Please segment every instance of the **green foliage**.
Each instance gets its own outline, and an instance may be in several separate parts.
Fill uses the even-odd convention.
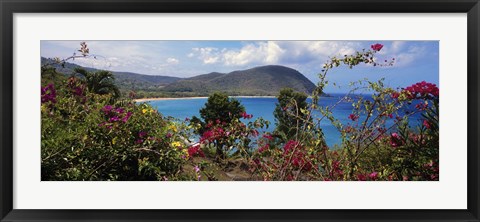
[[[114,82],[115,78],[111,72],[107,71],[88,72],[85,69],[77,68],[76,67],[75,72],[84,78],[86,85],[90,92],[103,95],[106,94],[112,94],[114,99],[120,97],[120,92],[118,88]]]
[[[56,99],[42,102],[42,136],[41,145],[42,153],[42,180],[161,180],[168,178],[172,180],[182,178],[182,167],[185,162],[186,148],[178,129],[170,126],[157,111],[147,104],[136,104],[131,101],[118,101],[112,104],[110,94],[101,95],[89,92],[78,93],[77,89],[82,82],[73,77],[60,84],[55,85]]]
[[[225,74],[217,73],[213,73],[202,75],[180,80],[165,86],[162,91],[167,92],[186,93],[184,94],[194,93],[205,96],[217,91],[224,92],[231,96],[239,95],[250,96],[276,96],[282,87],[292,88],[296,91],[307,93],[311,93],[316,86],[303,75],[299,72],[293,69],[287,67],[275,65],[267,65],[244,70],[235,71]]]
[[[283,88],[277,97],[278,101],[275,108],[274,112],[274,116],[276,120],[276,127],[275,132],[283,136],[286,140],[291,139],[297,134],[301,126],[303,126],[306,120],[308,114],[307,110],[308,104],[306,100],[307,96],[305,93],[297,92],[290,88]]]
[[[214,157],[219,161],[223,161],[228,157],[238,155],[248,159],[253,151],[252,143],[252,139],[259,136],[258,130],[265,127],[268,128],[269,122],[259,118],[252,122],[244,123],[240,119],[250,119],[254,116],[246,113],[243,105],[237,100],[233,98],[229,98],[226,94],[218,93],[213,93],[208,99],[204,107],[200,110],[201,118],[196,117],[192,117],[190,124],[200,136],[200,142],[207,153],[214,149]]]
[[[244,106],[235,98],[229,98],[227,94],[217,92],[208,97],[207,103],[205,105],[200,111],[200,115],[202,119],[203,119],[205,123],[214,122],[218,120],[221,122],[231,123],[233,119],[238,119],[245,110]]]
[[[240,70],[225,74],[215,72],[182,79],[177,77],[145,75],[136,73],[126,72],[112,72],[115,78],[114,82],[125,97],[129,91],[134,91],[137,98],[170,97],[189,97],[208,96],[213,93],[219,91],[224,92],[231,96],[277,96],[281,88],[288,87],[300,92],[311,93],[315,87],[313,83],[296,70],[282,66],[263,66],[245,70]],[[42,58],[42,65],[52,64],[48,67],[66,75],[75,74],[77,69],[83,69],[92,73],[100,72],[101,70],[81,66],[63,61],[59,62],[52,59]]]

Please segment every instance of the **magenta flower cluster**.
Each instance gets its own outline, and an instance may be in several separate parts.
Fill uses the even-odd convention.
[[[360,181],[365,181],[370,180],[374,181],[378,179],[378,172],[373,172],[369,174],[358,174],[357,176],[357,180]]]
[[[132,112],[127,112],[122,108],[114,108],[114,107],[110,105],[105,105],[101,110],[106,118],[107,118],[107,121],[100,124],[100,126],[106,126],[107,128],[111,128],[113,123],[120,122],[126,123],[132,115]]]
[[[253,115],[251,114],[247,114],[246,112],[242,112],[244,113],[241,113],[241,117],[245,119],[249,119],[253,118]]]
[[[308,159],[307,155],[305,151],[299,142],[294,140],[289,140],[284,146],[284,152],[283,154],[285,159],[288,159],[291,155],[291,162],[294,167],[302,167],[305,171],[310,171],[312,167],[312,165]]]
[[[371,49],[375,51],[380,51],[383,47],[383,45],[378,43],[376,44],[371,45]]]
[[[72,78],[69,79],[67,84],[70,89],[72,90],[72,94],[74,94],[76,96],[84,97],[85,86],[77,81],[77,79],[72,77]]]
[[[44,103],[50,102],[52,103],[56,103],[56,91],[54,85],[50,83],[45,87],[41,88],[41,102]]]
[[[86,86],[82,83],[80,82],[78,78],[72,77],[68,79],[67,85],[69,89],[70,93],[77,97],[81,99],[82,103],[85,103],[86,101],[86,97],[85,92]]]
[[[403,145],[403,140],[399,134],[397,133],[392,133],[390,137],[390,145],[393,147],[397,147]]]
[[[140,131],[138,134],[138,138],[135,143],[138,144],[140,144],[144,142],[145,137],[147,137],[148,133],[144,131]]]
[[[417,83],[410,86],[404,89],[407,93],[407,97],[410,99],[414,99],[425,98],[427,99],[436,98],[439,96],[439,88],[434,84],[423,81],[418,83]]]
[[[360,116],[353,114],[351,114],[347,117],[353,121],[356,121],[359,117]]]
[[[199,156],[201,157],[205,157],[204,153],[203,152],[201,149],[199,144],[193,146],[188,148],[187,151],[189,155],[189,157]]]

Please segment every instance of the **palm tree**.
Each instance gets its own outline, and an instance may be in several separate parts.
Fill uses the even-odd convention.
[[[115,79],[112,72],[107,71],[103,71],[89,72],[84,69],[80,68],[76,68],[74,72],[79,74],[83,77],[89,91],[98,94],[112,94],[114,98],[118,98],[120,96],[120,92],[118,88],[114,82]]]

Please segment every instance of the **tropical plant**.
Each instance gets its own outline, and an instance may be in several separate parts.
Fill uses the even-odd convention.
[[[114,81],[116,79],[112,73],[113,72],[105,71],[89,72],[84,69],[80,68],[75,69],[76,74],[79,74],[84,80],[89,91],[98,94],[102,95],[107,94],[112,94],[114,99],[120,97],[120,92]]]
[[[276,125],[275,134],[279,134],[284,141],[288,141],[289,139],[293,139],[295,135],[299,130],[300,127],[303,126],[307,116],[306,110],[308,106],[307,100],[307,94],[300,92],[296,92],[290,88],[285,88],[280,90],[278,97],[277,95],[278,102],[276,105],[274,112],[274,116],[276,121]]]
[[[241,114],[245,112],[245,108],[238,100],[234,98],[229,98],[225,93],[216,92],[209,96],[204,108],[200,109],[200,115],[204,122],[207,123],[219,120],[223,122],[229,123],[233,120],[241,117]]]

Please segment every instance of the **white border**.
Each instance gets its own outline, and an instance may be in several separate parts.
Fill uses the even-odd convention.
[[[220,209],[461,209],[467,209],[467,67],[467,36],[466,14],[14,14],[14,209],[173,209],[177,208]],[[440,182],[139,182],[40,182],[40,72],[40,40],[75,40],[79,39],[109,40],[265,40],[440,40],[441,137],[440,142]]]

